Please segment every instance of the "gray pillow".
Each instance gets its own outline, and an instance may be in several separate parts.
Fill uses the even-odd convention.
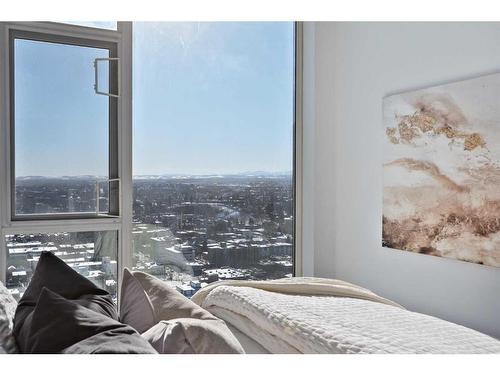
[[[13,323],[15,312],[17,305],[16,301],[2,283],[0,281],[0,353],[17,353],[18,351],[16,343],[12,331],[13,327]]]
[[[136,329],[160,353],[194,353],[198,354],[211,353],[244,353],[243,348],[224,322],[190,300],[158,278],[138,271],[131,272],[125,268],[122,284],[120,320]]]

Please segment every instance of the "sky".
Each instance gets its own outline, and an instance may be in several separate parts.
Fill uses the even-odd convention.
[[[133,40],[133,175],[189,174],[224,174],[254,171],[287,172],[292,170],[293,150],[293,23],[167,23],[135,22]],[[93,94],[94,75],[93,59],[108,55],[105,50],[20,40],[16,42],[16,113],[16,176],[106,175],[108,162],[107,149],[107,97]]]

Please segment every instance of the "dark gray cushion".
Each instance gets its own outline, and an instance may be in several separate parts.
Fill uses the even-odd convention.
[[[155,353],[154,349],[131,327],[119,322],[116,307],[109,293],[99,288],[86,278],[75,271],[63,261],[49,252],[42,252],[36,269],[29,285],[18,305],[14,319],[14,327],[13,332],[19,348],[22,353],[56,353],[60,352],[83,353],[99,353],[103,352],[116,353]]]
[[[79,274],[59,258],[50,252],[42,252],[39,259],[37,266],[29,285],[19,302],[15,313],[13,333],[20,351],[26,352],[29,345],[32,315],[37,303],[43,289],[46,288],[64,298],[74,301],[82,306],[113,319],[118,320],[117,310],[110,294],[106,291],[99,288],[89,280]]]
[[[32,315],[30,330],[26,347],[24,349],[24,353],[79,353],[83,354],[98,353],[135,353],[152,354],[157,353],[133,328],[64,298],[44,287]]]

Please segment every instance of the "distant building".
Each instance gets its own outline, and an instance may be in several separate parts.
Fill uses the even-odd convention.
[[[158,241],[160,242],[155,247],[154,255],[154,259],[158,264],[165,265],[170,265],[175,266],[181,269],[188,269],[190,264],[195,262],[195,250],[193,246],[184,244],[182,245],[177,244],[168,247],[162,246],[162,241]]]
[[[176,290],[185,296],[189,298],[195,293],[195,289],[190,286],[192,285],[188,285],[182,284],[184,285],[178,285],[176,286]]]
[[[294,230],[293,226],[294,222],[293,217],[286,217],[284,218],[284,222],[282,225],[282,229],[283,233],[291,235],[293,234],[293,230]]]
[[[203,272],[203,276],[207,281],[208,283],[213,282],[219,280],[242,280],[247,279],[247,275],[243,272],[237,269],[231,268],[218,268],[214,269],[208,269]]]
[[[209,244],[207,250],[209,263],[213,267],[221,267],[225,266],[232,267],[246,267],[257,264],[264,258],[275,256],[292,256],[292,244],[283,242],[271,243],[249,243],[245,240],[233,240],[226,243],[214,244]]]
[[[190,285],[193,289],[197,290],[201,288],[201,282],[199,281],[200,280],[194,279],[190,281]]]

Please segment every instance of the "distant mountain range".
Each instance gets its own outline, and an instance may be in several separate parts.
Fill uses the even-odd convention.
[[[176,179],[219,178],[223,178],[266,177],[277,177],[292,176],[292,171],[275,172],[263,171],[247,171],[249,172],[244,172],[229,174],[177,174],[147,175],[134,175],[133,179]],[[82,175],[76,176],[20,176],[16,177],[16,180],[24,181],[33,180],[52,179],[75,180],[105,180],[109,177],[104,176]]]
[[[86,180],[91,179],[96,180],[96,179],[100,180],[104,180],[108,178],[108,177],[103,176],[85,175],[79,175],[77,176],[16,176],[16,180],[26,181],[31,180],[53,179],[64,180]]]
[[[286,172],[279,172],[257,171],[250,171],[248,172],[244,172],[229,174],[174,174],[152,175],[134,175],[133,178],[136,179],[178,179],[215,178],[227,178],[250,177],[273,177],[288,176],[292,175],[292,171]]]

